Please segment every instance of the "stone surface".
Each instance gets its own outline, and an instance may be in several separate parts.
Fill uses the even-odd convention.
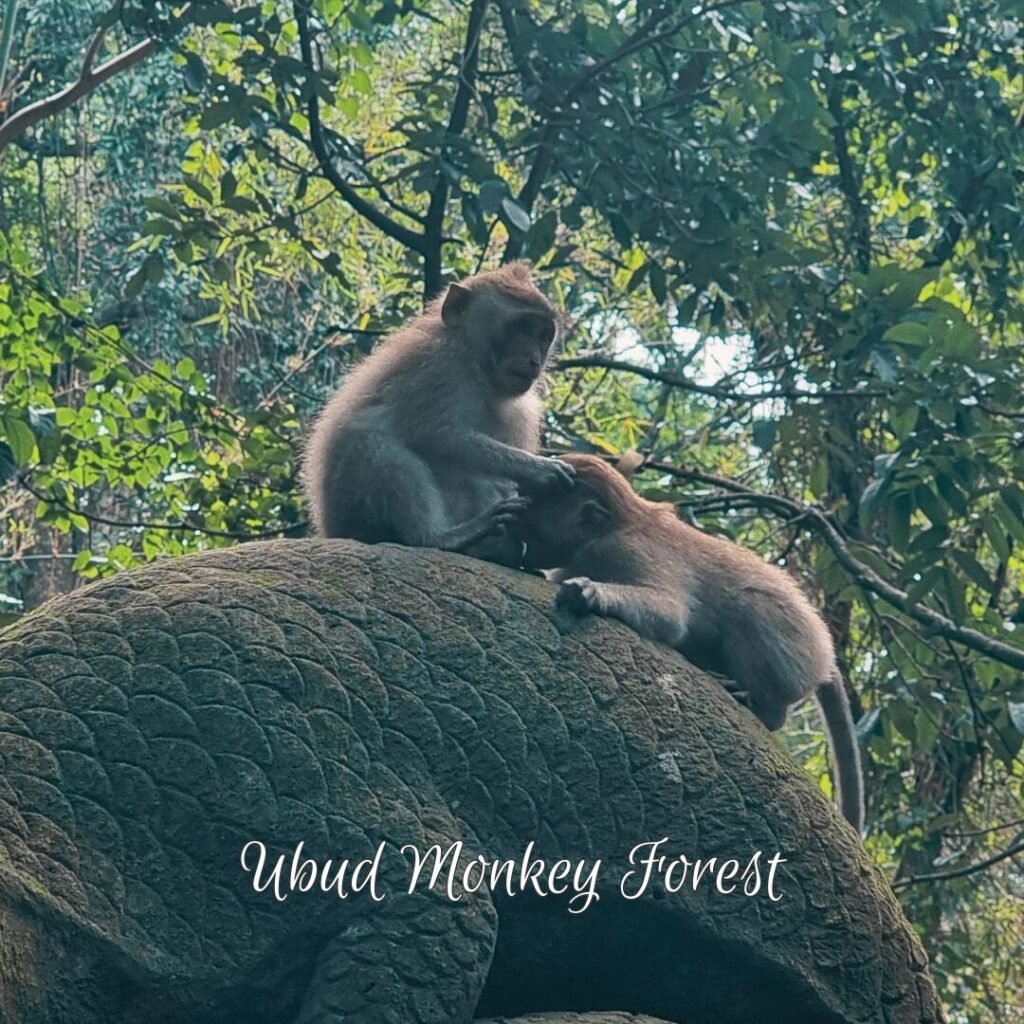
[[[740,1022],[922,1024],[941,1020],[921,950],[887,885],[846,823],[748,712],[672,652],[641,640],[617,622],[556,617],[546,581],[450,554],[334,541],[284,541],[240,546],[130,571],[52,602],[0,635],[0,1018],[8,1024],[161,1024],[445,1022],[557,1010],[617,1010],[693,1024]],[[488,895],[488,891],[404,894],[410,867],[397,848],[459,841],[471,856],[519,859],[528,843],[546,859],[602,860],[600,899],[581,915],[567,912],[567,895]],[[667,856],[741,861],[780,854],[779,899],[716,892],[712,877],[672,895],[655,884],[639,899],[623,900],[618,888],[632,846],[664,837]],[[266,843],[271,860],[303,842],[303,858],[368,858],[384,843],[378,876],[387,897],[296,891],[280,903],[241,868],[240,852],[251,840]]]

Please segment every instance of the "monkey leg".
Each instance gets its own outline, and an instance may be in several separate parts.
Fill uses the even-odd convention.
[[[757,639],[747,636],[738,638],[723,650],[725,676],[731,680],[741,680],[735,686],[747,695],[744,703],[759,720],[771,731],[779,730],[786,721],[788,704],[780,696],[780,687],[774,683],[774,677],[771,668],[771,652],[763,649]]]
[[[750,691],[731,677],[715,673],[708,673],[715,677],[723,686],[730,695],[750,711],[771,731],[776,731],[784,724],[787,716],[785,707],[780,708],[775,705],[758,702]]]
[[[413,894],[394,890],[330,940],[319,956],[296,1024],[469,1024],[488,974],[497,934],[497,916],[487,889],[472,893],[456,888],[453,894],[458,900],[449,899],[440,881],[437,892],[427,888],[425,879]]]

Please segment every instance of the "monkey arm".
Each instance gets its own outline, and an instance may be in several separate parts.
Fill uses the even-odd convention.
[[[428,461],[440,459],[474,473],[507,478],[526,487],[541,489],[554,486],[571,486],[574,472],[567,464],[535,455],[497,440],[481,432],[460,427],[436,429],[414,439],[411,443]]]
[[[689,609],[683,593],[652,585],[632,585],[592,581],[584,576],[563,581],[556,602],[557,606],[578,614],[589,612],[619,618],[641,635],[679,648],[686,638]]]

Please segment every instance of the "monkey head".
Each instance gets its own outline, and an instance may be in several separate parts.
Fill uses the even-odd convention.
[[[559,332],[559,318],[557,312],[530,280],[529,265],[523,262],[517,262],[449,286],[441,305],[441,317],[444,325],[467,345],[483,376],[498,397],[511,398],[525,394],[533,388],[544,370],[550,350]]]
[[[575,469],[575,485],[571,490],[549,491],[531,496],[530,506],[519,517],[512,532],[526,544],[524,567],[535,569],[563,567],[573,564],[584,548],[613,532],[629,520],[642,500],[634,492],[624,477],[596,456],[573,453],[559,457]]]

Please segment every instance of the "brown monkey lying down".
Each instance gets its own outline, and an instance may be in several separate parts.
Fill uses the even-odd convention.
[[[306,449],[302,477],[316,530],[324,537],[346,537],[370,543],[386,541],[458,551],[517,567],[522,546],[507,535],[506,528],[525,505],[516,488],[532,492],[573,486],[571,465],[537,455],[542,417],[543,371],[560,322],[553,307],[532,283],[528,263],[516,262],[451,285],[442,299],[434,300],[423,313],[380,344],[371,355],[350,372],[317,421]]]
[[[548,575],[561,584],[556,603],[576,613],[593,612],[622,619],[641,634],[673,646],[696,665],[734,680],[741,698],[770,730],[782,727],[789,707],[814,692],[821,710],[832,753],[839,807],[858,833],[863,825],[863,786],[858,742],[829,631],[796,583],[781,568],[765,563],[750,551],[680,522],[672,505],[641,499],[621,475],[595,456],[572,454],[562,458],[577,474],[572,492],[537,497],[520,517],[515,531],[526,543],[526,566],[556,570]]]

